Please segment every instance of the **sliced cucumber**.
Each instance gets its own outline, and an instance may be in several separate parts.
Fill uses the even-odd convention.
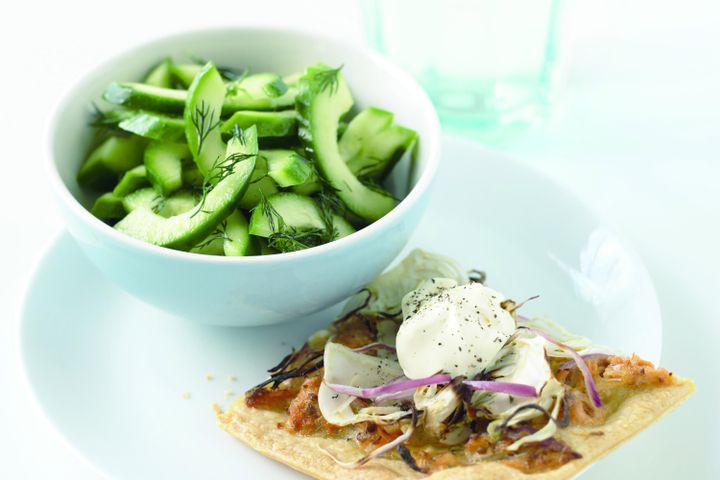
[[[109,192],[102,195],[96,199],[91,209],[91,213],[98,218],[105,220],[115,220],[123,218],[127,214],[120,198],[116,197],[113,193]]]
[[[119,182],[112,192],[117,198],[122,198],[140,188],[149,185],[149,182],[146,169],[144,165],[140,165],[129,170],[124,174]]]
[[[183,185],[190,187],[194,187],[198,188],[202,187],[204,182],[204,178],[197,167],[194,163],[190,164],[183,164],[182,171],[182,181]]]
[[[160,112],[175,113],[180,113],[183,111],[187,97],[187,91],[153,86],[140,83],[128,82],[113,82],[106,89],[103,94],[103,98],[108,102],[130,108],[146,109]]]
[[[158,192],[165,196],[169,195],[180,188],[183,184],[182,177],[182,162],[191,155],[187,146],[183,144],[159,142],[152,142],[146,147],[144,155],[144,161],[149,181]]]
[[[162,206],[163,198],[152,187],[138,189],[121,198],[123,207],[128,214],[136,210],[154,210]]]
[[[181,192],[168,197],[164,197],[151,188],[143,188],[135,191],[120,199],[123,209],[123,213],[128,213],[134,210],[141,209],[146,209],[151,210],[161,216],[167,218],[189,212],[195,208],[198,202],[197,196],[189,192]]]
[[[166,58],[158,63],[146,76],[143,81],[145,84],[158,87],[169,88],[172,86],[172,80],[171,71],[172,61],[168,58]]]
[[[281,187],[285,188],[306,183],[312,176],[314,171],[311,163],[293,150],[262,150],[259,155],[267,160],[268,175]]]
[[[278,187],[274,180],[268,174],[267,160],[262,155],[258,155],[255,168],[253,174],[246,192],[238,204],[239,207],[247,211],[251,210],[257,206],[262,198],[267,198],[278,192]]]
[[[142,163],[143,151],[146,142],[138,137],[129,136],[127,137],[109,137],[94,150],[90,154],[78,173],[77,177],[78,183],[82,186],[98,189],[109,189],[116,183],[119,175],[132,168]]]
[[[320,65],[308,69],[307,73],[300,79],[299,86],[300,90],[297,99],[297,108],[300,115],[299,134],[307,149],[313,152],[319,172],[334,189],[350,211],[369,221],[378,220],[394,208],[397,202],[393,197],[378,190],[369,188],[358,180],[341,156],[338,145],[337,134],[339,121],[352,107],[353,101],[350,91],[339,69],[332,69],[326,66]]]
[[[213,63],[207,63],[195,78],[188,91],[188,95],[183,117],[185,122],[185,129],[187,142],[196,164],[205,178],[209,179],[215,175],[214,168],[224,157],[225,151],[225,145],[221,138],[220,127],[220,114],[225,94],[225,88],[222,78]]]
[[[190,252],[208,255],[224,255],[224,239],[220,232],[215,231],[204,240],[190,250]]]
[[[259,138],[272,137],[286,137],[296,135],[297,131],[297,116],[295,110],[288,110],[273,112],[262,111],[242,110],[234,113],[223,125],[221,129],[222,133],[231,134],[236,125],[243,129],[256,124]]]
[[[248,222],[243,213],[236,210],[226,219],[225,232],[223,247],[223,251],[226,256],[244,256],[251,255],[255,253],[252,237],[250,238]]]
[[[162,207],[158,213],[164,217],[170,217],[191,211],[197,204],[199,199],[198,196],[190,192],[178,192],[164,199]]]
[[[269,246],[267,240],[261,237],[250,237],[257,242],[258,246],[259,254],[262,255],[269,255],[281,253],[280,251],[274,248]]]
[[[392,124],[394,114],[390,112],[374,107],[369,107],[356,115],[347,125],[338,143],[338,147],[343,158],[350,159],[356,156],[363,148],[364,144],[379,132]]]
[[[345,237],[355,232],[355,228],[343,217],[337,214],[332,214],[332,224],[334,236],[333,240]]]
[[[343,134],[338,144],[340,153],[352,172],[357,176],[365,176],[375,179],[381,179],[386,176],[405,151],[411,148],[417,136],[414,131],[392,123],[393,117],[392,113],[377,108],[371,107],[359,113],[349,124],[347,129]]]
[[[297,73],[290,74],[283,77],[283,82],[289,87],[296,87],[298,83],[300,78],[303,76],[303,72],[295,72]]]
[[[231,163],[223,170],[229,172],[205,196],[203,201],[193,210],[166,219],[149,209],[135,209],[116,225],[115,228],[133,237],[153,244],[181,250],[189,250],[214,231],[223,220],[232,213],[238,200],[246,189],[253,171],[257,154],[257,136],[255,128],[251,127],[243,132],[243,138],[234,137],[229,141],[225,158]]]
[[[278,110],[293,107],[297,90],[293,87],[288,87],[278,75],[270,73],[257,73],[228,84],[228,94],[222,112],[227,115],[239,110]]]
[[[171,67],[171,72],[172,76],[179,84],[185,88],[188,88],[192,83],[195,77],[202,69],[202,65],[196,64],[173,64]]]
[[[185,122],[181,118],[168,116],[150,112],[138,111],[119,122],[118,126],[125,131],[151,139],[162,141],[174,142],[184,139],[185,131]]]
[[[281,233],[290,230],[300,231],[307,230],[325,230],[326,226],[317,203],[310,197],[288,192],[280,192],[266,199],[266,205],[260,205],[253,210],[250,221],[249,230],[252,235],[268,238],[277,233]]]

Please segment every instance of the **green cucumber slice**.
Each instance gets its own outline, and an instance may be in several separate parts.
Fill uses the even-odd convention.
[[[183,111],[187,97],[187,91],[153,86],[140,83],[130,82],[113,82],[107,87],[103,93],[103,99],[111,103],[118,105],[122,105],[128,108],[144,109],[169,113],[179,113]]]
[[[228,83],[228,94],[223,109],[223,113],[228,115],[240,110],[278,110],[292,107],[295,101],[296,89],[287,85],[278,75],[271,73],[257,73],[233,82]]]
[[[220,233],[216,231],[211,234],[204,240],[190,250],[190,252],[208,255],[224,255],[224,251],[223,247],[224,243],[224,239]]]
[[[173,64],[170,69],[172,76],[176,82],[178,82],[182,87],[187,88],[191,85],[196,75],[201,71],[203,66],[199,64]]]
[[[394,124],[380,132],[370,140],[361,153],[357,156],[348,160],[349,168],[359,176],[366,176],[380,180],[384,179],[406,152],[412,151],[418,137],[416,131]]]
[[[287,137],[296,135],[297,131],[297,116],[295,110],[286,110],[274,112],[246,110],[234,112],[234,114],[222,125],[221,132],[225,134],[231,134],[236,125],[241,128],[247,128],[252,125],[256,125],[259,138],[274,137]]]
[[[365,144],[381,131],[392,124],[394,115],[390,112],[374,107],[369,107],[356,115],[347,125],[338,143],[338,147],[342,156],[347,160],[353,158],[361,152]]]
[[[92,151],[78,172],[77,179],[80,186],[97,189],[108,189],[113,187],[117,181],[119,175],[141,164],[145,142],[142,138],[131,136],[126,137],[109,137]]]
[[[356,231],[354,227],[343,217],[337,214],[332,214],[332,223],[334,236],[333,240],[339,239],[349,235]]]
[[[154,67],[150,71],[146,76],[143,81],[145,84],[158,87],[169,88],[172,86],[171,66],[172,62],[169,58],[165,58]]]
[[[267,198],[278,192],[278,188],[276,183],[268,174],[267,160],[262,155],[258,155],[255,168],[249,185],[246,192],[240,201],[238,205],[243,210],[249,211],[256,207],[262,198]]]
[[[185,130],[187,142],[193,157],[202,175],[207,179],[211,179],[216,173],[214,169],[217,164],[224,159],[225,145],[221,138],[220,127],[220,114],[225,93],[225,86],[219,73],[213,63],[208,63],[201,70],[195,78],[188,91],[187,101],[184,111]]]
[[[165,196],[169,195],[180,188],[183,184],[182,175],[182,162],[190,156],[189,148],[184,144],[157,142],[152,142],[147,147],[144,154],[144,161],[149,181],[158,192]]]
[[[200,188],[202,187],[204,182],[204,178],[195,164],[183,164],[182,179],[183,185],[191,187]]]
[[[128,132],[151,139],[162,141],[174,142],[184,140],[185,132],[185,123],[183,119],[149,112],[138,111],[119,122],[118,127]]]
[[[242,212],[236,210],[226,219],[225,232],[223,247],[223,251],[226,256],[245,256],[255,254],[254,243],[249,233],[249,225],[247,220]]]
[[[322,65],[310,67],[300,81],[296,105],[300,116],[299,136],[309,151],[313,152],[319,172],[336,191],[349,210],[368,221],[375,221],[381,218],[395,207],[397,202],[392,196],[376,189],[371,189],[358,180],[343,159],[339,150],[337,136],[339,120],[352,108],[353,100],[348,86],[339,70]]]
[[[123,174],[122,178],[112,192],[117,198],[122,198],[140,188],[149,184],[147,173],[147,171],[144,165],[139,165]]]
[[[165,219],[151,210],[143,208],[134,210],[118,223],[115,228],[135,238],[153,244],[181,250],[189,250],[214,231],[223,220],[232,213],[238,200],[246,189],[255,165],[255,160],[258,152],[256,130],[252,127],[243,132],[243,137],[234,137],[229,141],[222,171],[227,172],[226,176],[222,177],[212,189],[208,191],[203,200],[191,211]]]
[[[151,187],[138,189],[128,194],[121,199],[123,207],[127,213],[131,213],[132,211],[144,209],[149,210],[154,210],[162,206],[163,198]]]
[[[191,192],[178,192],[164,199],[162,207],[158,213],[164,217],[170,217],[191,211],[197,204],[199,199],[198,196]]]
[[[259,255],[269,255],[281,253],[280,251],[268,245],[268,241],[261,237],[250,237],[255,240],[258,245]]]
[[[292,150],[262,150],[259,155],[267,160],[268,174],[279,186],[284,188],[304,184],[312,177],[314,172],[312,164],[306,159]]]
[[[290,229],[298,231],[309,230],[325,230],[326,226],[323,220],[319,206],[311,197],[304,196],[289,192],[279,192],[266,199],[264,203],[260,205],[252,211],[249,227],[250,234],[267,238],[277,233],[281,233]]]
[[[115,220],[123,218],[125,216],[126,212],[121,199],[116,197],[113,193],[109,192],[102,195],[96,199],[91,209],[91,213],[98,218],[104,220]]]

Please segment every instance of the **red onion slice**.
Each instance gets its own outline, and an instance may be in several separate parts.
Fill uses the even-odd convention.
[[[584,377],[585,386],[589,396],[596,408],[602,407],[602,402],[598,392],[593,378],[589,368],[582,356],[570,347],[552,338],[551,336],[539,329],[530,327],[520,327],[526,329],[539,336],[570,354]]]
[[[463,383],[476,390],[497,392],[522,397],[537,397],[537,392],[535,388],[529,385],[510,382],[494,381],[464,381]]]

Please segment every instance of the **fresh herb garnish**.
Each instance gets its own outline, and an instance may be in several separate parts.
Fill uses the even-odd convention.
[[[321,229],[298,230],[291,228],[286,228],[282,231],[279,231],[272,234],[268,237],[268,246],[282,252],[292,252],[305,249],[325,243],[327,234],[327,230]]]
[[[309,85],[312,90],[318,93],[324,92],[328,87],[330,90],[330,95],[334,95],[339,87],[339,74],[344,65],[342,65],[334,69],[330,68],[326,68],[319,70],[315,70],[311,75],[309,79]]]
[[[203,185],[201,189],[200,200],[191,215],[191,218],[200,212],[209,213],[203,209],[207,196],[215,186],[233,173],[236,165],[240,162],[256,156],[256,154],[248,154],[234,153],[224,158],[221,162],[219,157],[213,164],[210,170],[210,175],[204,179]],[[234,137],[244,144],[245,140],[241,130],[236,128],[234,132]]]
[[[195,108],[191,116],[191,121],[195,129],[197,137],[197,154],[201,151],[205,140],[207,139],[211,132],[221,124],[220,116],[218,113],[216,121],[215,118],[215,110],[203,100],[201,100],[200,104],[195,106]]]
[[[206,237],[206,239],[196,245],[194,248],[199,250],[204,248],[208,246],[214,242],[218,240],[232,240],[229,236],[226,230],[227,224],[227,220],[224,220],[216,229],[215,231]]]
[[[262,213],[268,220],[271,232],[274,234],[281,232],[285,228],[285,223],[282,217],[266,198],[261,189],[260,192],[260,199],[258,205],[252,209],[259,208],[262,212]]]

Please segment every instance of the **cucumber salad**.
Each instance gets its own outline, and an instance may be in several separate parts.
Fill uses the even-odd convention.
[[[417,142],[417,133],[394,122],[393,113],[372,106],[360,111],[353,110],[353,97],[340,69],[318,64],[303,72],[283,77],[274,73],[252,73],[217,67],[212,62],[176,63],[167,58],[150,70],[142,82],[113,82],[104,90],[103,99],[110,106],[97,109],[91,125],[96,129],[96,141],[76,177],[80,186],[99,195],[90,209],[92,214],[125,234],[155,245],[202,254],[237,256],[269,254],[302,250],[341,238],[385,216],[399,201],[381,185],[403,155],[411,155]]]

